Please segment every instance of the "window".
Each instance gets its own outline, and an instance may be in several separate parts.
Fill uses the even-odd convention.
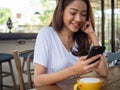
[[[11,28],[11,32],[14,33],[37,33],[40,29],[40,28],[44,26],[49,25],[50,21],[51,21],[53,12],[56,5],[56,1],[54,0],[1,0],[0,7],[0,33],[5,33],[10,32],[10,28],[9,30],[6,24],[8,20],[8,18],[11,18],[11,20],[13,27]]]
[[[112,18],[111,6],[112,2],[111,1],[113,0],[104,0],[104,28],[105,38],[104,42],[106,47],[106,51],[111,51],[112,45],[112,41],[111,43],[112,37],[112,32],[111,34],[112,30],[112,22],[111,18]],[[120,49],[120,0],[114,0],[114,22],[115,26],[114,24],[115,41],[115,51],[119,51]],[[102,36],[102,32],[101,34],[102,30],[102,23],[101,18],[102,20],[101,4],[102,0],[90,0],[91,2],[92,7],[94,12],[95,20],[95,29],[97,33],[97,35],[100,41],[103,41],[101,40]]]

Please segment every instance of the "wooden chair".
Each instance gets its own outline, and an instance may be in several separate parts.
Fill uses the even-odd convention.
[[[117,63],[115,64],[120,64],[120,52],[116,52],[117,59]]]
[[[118,59],[120,62],[120,52],[117,52]]]
[[[33,60],[33,54],[34,50],[32,49],[30,50],[24,50],[22,51],[14,50],[13,53],[14,58],[17,70],[19,79],[20,89],[21,90],[25,90],[25,81],[23,76],[23,72],[21,62],[22,58],[21,57],[21,55],[29,54],[27,56],[27,79],[28,77],[27,84],[27,89],[33,88],[33,84],[31,75],[34,73],[31,73],[31,70],[30,65]]]
[[[27,62],[28,55],[32,52],[33,52],[33,50],[29,50],[29,52],[20,54],[21,57],[23,57],[22,69],[23,73],[27,74],[27,72],[25,66],[25,65]],[[33,69],[30,70],[33,71]]]
[[[4,89],[2,88],[4,87],[8,87],[8,88],[12,87],[16,89],[15,90],[17,89],[16,82],[15,83],[15,78],[13,70],[13,68],[11,60],[13,59],[13,55],[8,53],[0,53],[0,90]],[[7,76],[12,76],[13,84],[13,86],[3,85],[3,78],[5,77],[9,77]],[[4,63],[8,63],[10,71],[3,71],[2,68],[2,64]]]
[[[108,52],[106,58],[107,58],[107,62],[111,64],[112,66],[117,65],[119,57],[117,56],[119,56],[118,53],[112,52]]]

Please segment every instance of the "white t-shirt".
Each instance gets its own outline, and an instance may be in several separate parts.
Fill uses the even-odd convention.
[[[74,56],[73,54],[66,49],[59,37],[52,27],[45,27],[41,29],[37,36],[36,42],[35,44],[34,59],[34,63],[40,64],[46,67],[47,69],[47,73],[51,73],[59,71],[71,66],[76,63],[79,58],[79,57]]]

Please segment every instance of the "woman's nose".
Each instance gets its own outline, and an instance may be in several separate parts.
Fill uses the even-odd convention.
[[[81,16],[80,15],[76,15],[75,20],[75,21],[80,22],[81,20]]]

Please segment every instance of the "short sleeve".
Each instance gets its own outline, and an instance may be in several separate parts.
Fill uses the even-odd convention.
[[[49,51],[49,47],[48,42],[49,44],[49,38],[48,40],[49,36],[48,33],[49,35],[48,29],[50,28],[42,28],[38,34],[36,40],[34,50],[34,63],[40,64],[46,67],[47,67],[48,62],[48,58],[49,56],[48,55]]]

